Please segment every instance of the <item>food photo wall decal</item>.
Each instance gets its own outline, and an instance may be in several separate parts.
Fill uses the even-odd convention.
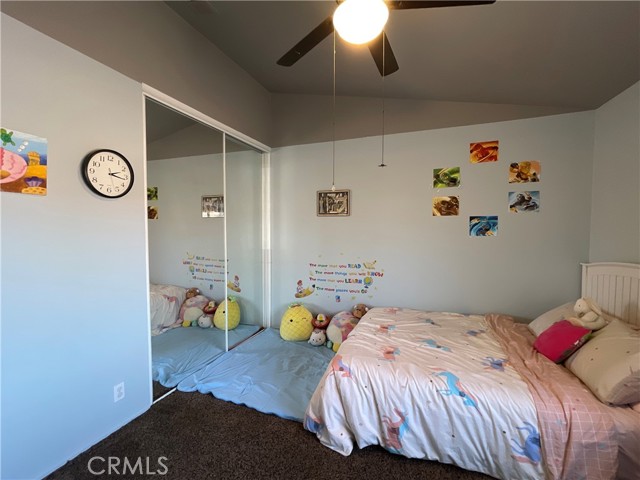
[[[37,195],[47,195],[47,140],[37,136],[8,129],[0,128],[0,191]]]
[[[458,187],[460,186],[460,167],[446,167],[444,168],[439,168],[433,169],[433,187],[437,189],[443,188]]]
[[[540,191],[533,191],[515,192],[508,192],[509,211],[514,213],[523,212],[540,212]]]
[[[514,162],[509,164],[509,183],[520,183],[539,182],[541,174],[541,166],[539,161],[524,161],[522,162]]]
[[[498,151],[499,143],[498,139],[493,141],[488,141],[472,143],[470,145],[470,162],[475,164],[480,163],[498,162]]]
[[[498,216],[469,216],[469,236],[474,237],[496,236],[498,232]]]
[[[432,208],[432,216],[459,216],[459,207],[460,205],[458,196],[439,196],[433,197]]]

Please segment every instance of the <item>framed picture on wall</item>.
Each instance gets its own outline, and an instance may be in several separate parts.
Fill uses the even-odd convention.
[[[317,216],[350,216],[350,190],[326,190],[326,191],[317,191]]]
[[[206,195],[202,197],[202,217],[205,218],[220,217],[224,217],[224,197],[221,195]]]

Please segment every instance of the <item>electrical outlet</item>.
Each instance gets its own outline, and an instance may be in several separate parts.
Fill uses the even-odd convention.
[[[123,399],[125,396],[125,386],[124,382],[122,382],[114,386],[114,403],[119,401]]]

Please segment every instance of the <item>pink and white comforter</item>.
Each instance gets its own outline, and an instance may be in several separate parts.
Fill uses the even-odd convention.
[[[150,312],[151,334],[158,335],[172,328],[180,326],[179,319],[179,310],[186,297],[186,289],[178,286],[168,285],[150,284]]]
[[[528,361],[511,360],[505,350],[508,346],[492,326],[499,323],[505,331],[520,328],[509,317],[499,316],[492,318],[394,308],[373,308],[361,321],[338,351],[313,394],[305,415],[305,428],[315,433],[323,444],[345,455],[350,454],[354,446],[380,445],[389,451],[410,457],[436,460],[504,479],[581,478],[615,478],[617,448],[615,427],[612,422],[604,426],[597,443],[587,439],[592,453],[602,460],[601,470],[591,475],[579,460],[563,453],[567,450],[555,440],[541,439],[540,422],[534,397],[530,392],[528,384],[514,367]],[[545,451],[559,449],[561,453],[550,459],[555,465],[549,469]],[[537,355],[529,344],[526,355]],[[563,440],[580,443],[580,438],[564,438]],[[543,432],[554,427],[544,424]],[[572,427],[565,425],[563,429],[570,432]],[[583,433],[590,428],[583,425]],[[563,368],[550,363],[553,368]]]

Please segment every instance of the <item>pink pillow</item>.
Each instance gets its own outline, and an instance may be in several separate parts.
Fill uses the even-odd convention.
[[[563,320],[552,325],[538,336],[534,344],[535,349],[549,359],[556,363],[560,363],[576,351],[588,340],[591,333],[589,329],[571,324],[568,320]]]

